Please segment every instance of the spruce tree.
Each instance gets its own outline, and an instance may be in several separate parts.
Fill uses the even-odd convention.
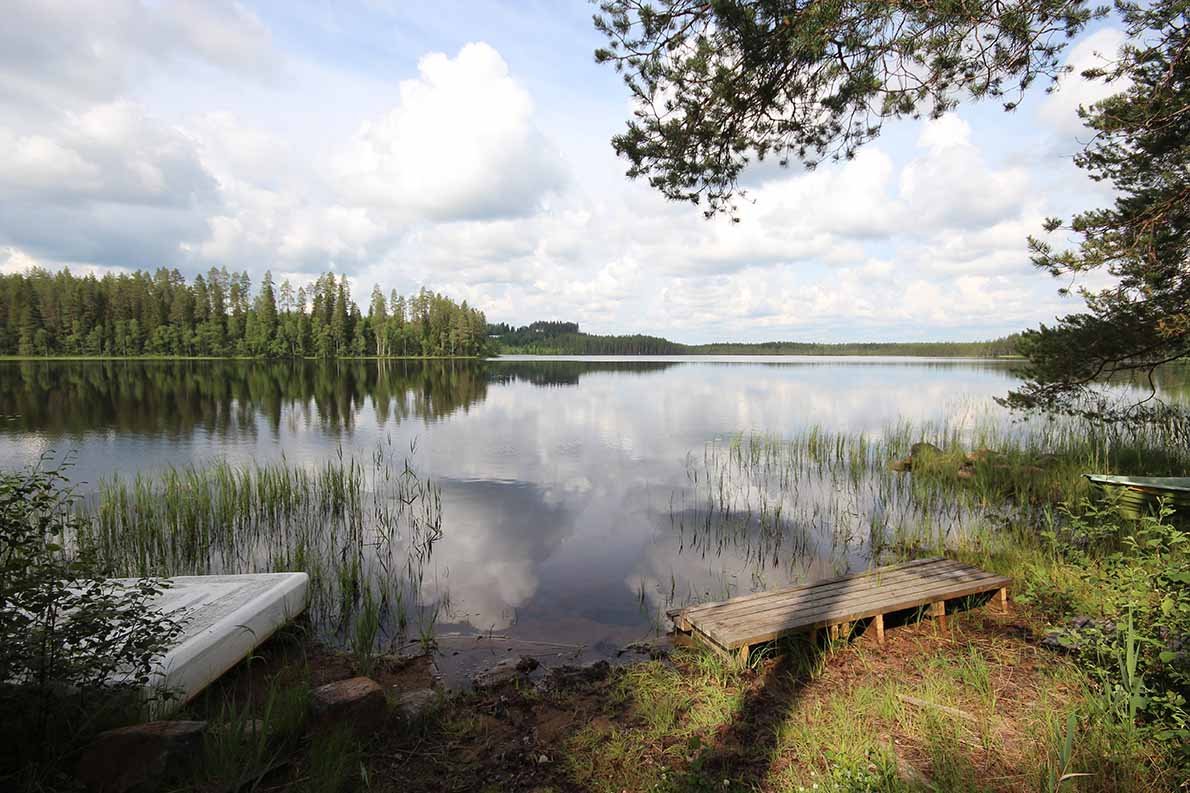
[[[277,321],[277,308],[271,272],[265,271],[255,306],[259,330],[263,334],[264,340],[263,347],[267,347],[276,333]]]

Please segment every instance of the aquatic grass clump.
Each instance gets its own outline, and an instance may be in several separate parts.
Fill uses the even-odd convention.
[[[762,582],[765,570],[779,570],[788,580],[805,576],[808,562],[825,559],[840,570],[867,561],[940,553],[959,544],[978,548],[982,537],[1016,531],[1035,543],[1044,528],[1064,519],[1057,505],[1086,503],[1092,494],[1083,474],[1091,472],[1162,475],[1179,474],[1190,468],[1190,450],[1178,441],[1177,429],[1151,425],[1127,428],[1074,419],[1034,419],[1011,421],[986,409],[981,412],[963,411],[958,419],[920,423],[898,421],[875,432],[834,432],[816,424],[787,437],[765,433],[739,434],[708,443],[700,454],[686,457],[687,486],[671,494],[669,518],[682,550],[713,558],[727,555],[742,560]]]
[[[277,462],[237,466],[222,460],[207,466],[174,467],[128,480],[118,477],[103,481],[98,492],[83,508],[81,526],[72,543],[93,553],[117,576],[160,576],[302,571],[311,575],[309,618],[320,637],[351,648],[362,665],[369,666],[372,652],[386,639],[394,644],[404,641],[408,624],[423,625],[426,614],[436,615],[442,595],[423,586],[435,542],[442,537],[442,509],[440,488],[419,475],[408,458],[397,459],[390,446],[379,446],[366,462],[342,453],[318,466],[299,466],[283,458]]]

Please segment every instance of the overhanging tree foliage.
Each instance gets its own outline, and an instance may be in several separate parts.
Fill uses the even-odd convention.
[[[612,63],[623,75],[638,105],[627,131],[612,140],[617,152],[628,159],[630,177],[645,177],[668,198],[704,204],[707,215],[732,211],[742,170],[751,161],[775,156],[783,166],[795,158],[811,168],[824,159],[851,158],[857,147],[877,136],[885,119],[926,114],[936,117],[955,107],[961,97],[995,97],[1013,108],[1021,93],[1038,79],[1058,76],[1062,44],[1081,30],[1094,13],[1083,0],[980,0],[815,2],[803,0],[605,0],[595,26],[608,37],[608,46],[595,52],[597,61]]]
[[[617,152],[629,160],[629,176],[644,177],[668,198],[704,204],[707,215],[732,212],[745,165],[775,155],[783,165],[797,158],[810,168],[825,158],[847,157],[878,134],[886,118],[942,114],[965,98],[1000,98],[1010,110],[1030,84],[1059,75],[1061,46],[1091,19],[1108,11],[1080,2],[1051,0],[918,2],[812,2],[792,0],[607,0],[595,20],[610,42],[595,57],[620,69],[639,106],[626,131],[612,140]],[[1098,291],[1080,290],[1088,309],[1026,334],[1020,348],[1028,360],[1026,384],[1003,401],[1012,406],[1114,419],[1169,416],[1172,410],[1153,399],[1112,404],[1094,384],[1112,376],[1128,375],[1152,381],[1155,368],[1190,354],[1190,286],[1187,282],[1190,110],[1187,71],[1186,0],[1143,3],[1117,1],[1116,9],[1128,29],[1130,43],[1116,63],[1084,74],[1119,86],[1121,93],[1080,113],[1095,137],[1075,161],[1095,179],[1110,183],[1119,197],[1111,208],[1078,214],[1068,228],[1082,239],[1076,251],[1054,251],[1046,241],[1030,240],[1034,263],[1056,276],[1071,277],[1101,268],[1114,277],[1114,286]],[[1063,223],[1050,219],[1045,230],[1055,232]]]
[[[1149,418],[1167,416],[1172,410],[1155,399],[1114,403],[1106,401],[1092,384],[1106,377],[1125,375],[1146,380],[1154,397],[1153,374],[1155,368],[1190,354],[1190,42],[1187,26],[1188,1],[1151,4],[1121,3],[1117,6],[1128,28],[1130,42],[1112,65],[1084,73],[1120,86],[1122,91],[1079,113],[1095,136],[1075,160],[1094,180],[1109,182],[1118,194],[1113,206],[1076,215],[1068,228],[1082,239],[1077,249],[1056,251],[1043,240],[1030,239],[1034,264],[1059,277],[1072,277],[1101,268],[1114,277],[1114,286],[1098,291],[1080,290],[1089,309],[1025,334],[1020,347],[1029,359],[1027,384],[1007,398],[1008,405],[1117,418]],[[1051,232],[1063,227],[1060,220],[1050,219],[1045,227]]]

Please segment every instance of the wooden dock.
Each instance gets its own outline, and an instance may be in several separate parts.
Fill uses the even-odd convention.
[[[873,569],[866,572],[669,611],[669,615],[678,630],[690,633],[719,652],[746,660],[751,646],[795,634],[812,632],[825,627],[834,636],[857,621],[872,618],[878,642],[884,643],[884,614],[921,607],[929,607],[929,613],[945,629],[945,604],[947,600],[991,592],[1002,609],[1007,610],[1007,589],[1010,579],[952,560],[936,557]]]

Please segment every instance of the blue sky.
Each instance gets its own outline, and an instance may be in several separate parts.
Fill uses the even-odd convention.
[[[628,181],[608,142],[629,116],[629,99],[615,72],[595,64],[591,53],[600,43],[587,2],[217,2],[213,0],[16,0],[0,33],[0,268],[9,272],[35,265],[97,271],[171,266],[189,275],[216,265],[300,283],[329,268],[348,275],[361,303],[373,284],[407,293],[424,285],[482,307],[493,322],[572,318],[593,332],[646,332],[686,341],[755,340],[975,339],[1001,335],[1079,309],[1078,299],[1057,296],[1058,283],[1030,267],[1024,242],[1045,217],[1105,203],[1111,196],[1074,169],[1070,157],[1084,137],[1073,110],[1103,92],[1073,76],[1052,96],[1035,90],[1014,114],[972,104],[939,121],[894,123],[853,162],[814,171],[766,169],[750,175],[751,198],[738,225],[704,220],[698,208],[667,203],[642,184]],[[1118,46],[1122,36],[1109,19],[1090,30],[1067,51],[1080,69]]]

